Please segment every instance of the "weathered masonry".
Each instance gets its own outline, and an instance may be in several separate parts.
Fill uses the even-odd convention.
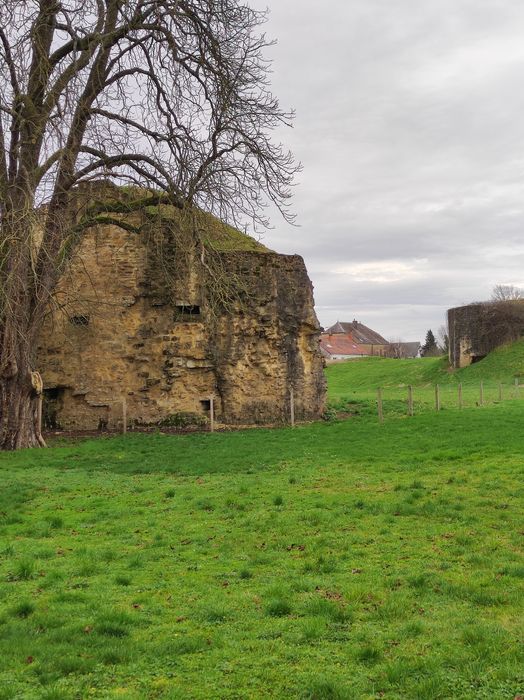
[[[524,300],[476,303],[448,310],[449,346],[450,361],[453,367],[458,368],[467,366],[482,359],[490,352],[502,344],[516,340],[524,335]]]
[[[182,411],[205,416],[209,410],[209,397],[213,394],[217,420],[227,424],[259,424],[286,421],[289,415],[289,389],[294,389],[296,419],[315,419],[323,412],[325,385],[319,348],[319,325],[314,311],[312,289],[302,258],[276,254],[210,216],[199,213],[200,243],[185,234],[180,222],[166,226],[164,220],[146,227],[138,235],[113,225],[95,226],[86,232],[62,278],[39,344],[37,365],[45,381],[44,417],[47,428],[79,429],[118,428],[122,421],[122,405],[125,398],[129,424],[154,424]]]

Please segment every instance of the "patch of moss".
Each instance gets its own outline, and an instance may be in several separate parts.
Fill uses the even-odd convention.
[[[204,243],[207,247],[219,252],[229,252],[240,251],[264,253],[273,252],[251,236],[236,229],[209,213],[201,210],[195,210],[195,222]],[[164,219],[175,221],[182,229],[191,225],[189,212],[182,211],[173,206],[161,205],[157,207],[146,207],[146,213],[152,217],[157,216]]]

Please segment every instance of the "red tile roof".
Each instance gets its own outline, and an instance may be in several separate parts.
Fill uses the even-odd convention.
[[[355,320],[351,323],[345,322],[338,322],[327,329],[327,332],[333,334],[351,334],[357,343],[361,344],[382,345],[386,345],[390,343],[379,334],[363,324]]]
[[[328,355],[363,356],[369,354],[361,348],[354,340],[350,335],[334,334],[329,334],[325,333],[320,335],[320,347],[324,354]]]

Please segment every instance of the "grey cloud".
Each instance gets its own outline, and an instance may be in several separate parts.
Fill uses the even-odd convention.
[[[520,118],[524,110],[524,5],[494,0],[395,0],[333,0],[327,5],[305,0],[267,0],[272,15],[266,31],[280,42],[270,53],[275,60],[272,84],[282,103],[297,108],[296,128],[275,135],[289,145],[304,165],[294,203],[300,228],[289,227],[274,217],[275,230],[266,233],[264,242],[275,249],[304,255],[314,286],[321,324],[356,316],[386,335],[422,338],[428,327],[438,328],[447,307],[487,297],[494,283],[519,282],[524,278],[524,121]],[[335,274],[343,265],[410,265],[414,259],[425,259],[423,275],[383,283],[359,281],[353,274]]]

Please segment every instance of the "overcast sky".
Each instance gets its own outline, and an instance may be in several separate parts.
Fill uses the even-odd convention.
[[[279,252],[302,254],[315,287],[316,310],[322,325],[357,318],[390,339],[423,340],[428,327],[437,332],[449,307],[488,298],[495,283],[524,284],[524,2],[517,0],[332,0],[328,4],[311,0],[249,0],[252,6],[271,10],[266,33],[279,41],[268,53],[273,60],[272,87],[283,106],[296,108],[295,128],[279,134],[304,165],[293,202],[300,226],[297,230],[275,218],[275,229],[264,234],[263,242]]]

